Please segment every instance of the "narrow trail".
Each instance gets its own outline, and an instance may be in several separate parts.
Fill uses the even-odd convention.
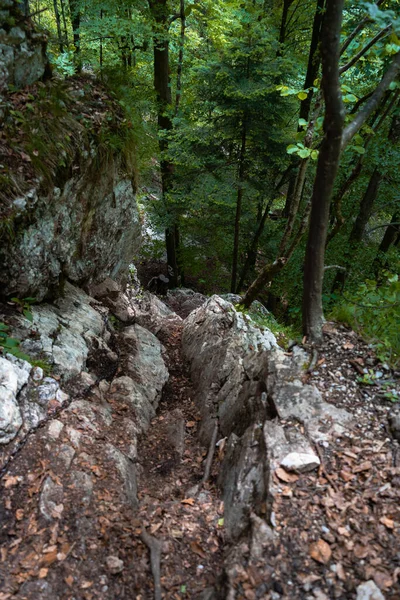
[[[223,507],[212,477],[195,499],[189,491],[203,478],[206,450],[199,445],[196,433],[199,416],[192,398],[192,387],[181,353],[181,327],[175,327],[169,336],[159,336],[167,351],[167,362],[170,378],[164,389],[157,416],[148,431],[139,442],[139,494],[140,506],[138,516],[149,533],[163,541],[161,573],[161,582],[164,598],[206,598],[208,590],[219,585],[218,578],[222,571],[223,523]],[[148,583],[149,573],[143,571],[138,583],[141,589],[138,598],[153,598]]]

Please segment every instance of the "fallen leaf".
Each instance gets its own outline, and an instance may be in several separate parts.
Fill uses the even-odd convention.
[[[194,498],[187,498],[183,500],[182,499],[181,503],[187,505],[193,506],[195,502]]]
[[[161,528],[162,524],[163,523],[157,523],[159,524],[152,525],[150,529],[150,533],[153,534],[155,533]]]
[[[355,345],[349,342],[347,342],[342,346],[344,350],[350,350],[354,349]]]
[[[195,427],[196,423],[195,421],[189,421],[187,422],[186,423],[186,427],[191,428]]]
[[[393,529],[394,527],[394,520],[386,517],[382,517],[379,521],[389,529]]]
[[[81,589],[86,589],[90,588],[93,584],[93,581],[85,581],[80,585]]]
[[[16,513],[15,514],[17,520],[20,521],[24,518],[24,510],[22,509],[17,509]]]
[[[6,489],[10,488],[19,484],[19,483],[22,479],[22,477],[17,476],[5,475],[4,478],[5,482],[4,486]]]
[[[69,587],[73,587],[72,586],[74,582],[74,579],[72,575],[67,576],[64,580],[67,584]]]
[[[38,574],[39,579],[43,579],[47,577],[48,571],[50,569],[46,568],[41,568],[39,571],[39,576]]]
[[[354,474],[347,472],[349,471],[341,470],[340,473],[341,478],[346,482],[348,482],[354,479]]]
[[[353,469],[353,473],[357,473],[362,472],[368,470],[372,468],[372,465],[371,461],[365,461]]]
[[[282,481],[286,482],[287,483],[291,483],[296,482],[299,478],[299,476],[295,474],[291,473],[289,473],[284,469],[280,467],[278,467],[275,471],[276,476]]]
[[[322,539],[319,539],[318,541],[311,544],[309,550],[310,556],[316,561],[323,564],[327,564],[331,558],[332,552],[329,544]]]
[[[346,577],[344,569],[342,564],[341,563],[337,563],[336,568],[336,573],[338,577],[341,581],[345,581],[346,579]]]
[[[356,544],[354,547],[354,553],[355,557],[359,559],[363,559],[367,557],[369,553],[369,550],[367,546],[364,546],[360,544]]]
[[[190,546],[193,552],[200,556],[200,557],[204,559],[207,558],[207,554],[200,545],[196,542],[192,542],[191,541]]]

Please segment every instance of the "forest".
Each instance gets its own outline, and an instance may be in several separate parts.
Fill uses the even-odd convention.
[[[318,341],[325,314],[343,321],[364,334],[385,360],[395,363],[399,357],[400,284],[398,280],[400,243],[400,5],[398,0],[361,1],[259,0],[152,0],[146,1],[124,0],[24,0],[24,11],[47,36],[53,75],[66,79],[94,72],[115,95],[124,112],[123,126],[134,135],[136,183],[140,202],[150,234],[140,259],[167,261],[170,286],[187,285],[205,293],[228,292],[239,294],[245,309],[258,297],[284,328]]]

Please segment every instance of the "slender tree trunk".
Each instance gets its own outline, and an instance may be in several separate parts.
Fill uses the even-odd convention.
[[[75,63],[77,71],[80,72],[82,67],[81,58],[80,35],[80,9],[79,0],[69,0],[69,5],[71,22],[73,33],[73,40],[75,51]]]
[[[272,198],[266,205],[258,224],[256,231],[247,254],[246,260],[242,270],[239,283],[236,290],[236,294],[240,292],[244,285],[245,280],[250,269],[255,263],[255,259],[257,252],[259,241],[264,230],[265,224],[271,208],[273,202]]]
[[[182,87],[182,81],[183,61],[184,53],[185,33],[186,29],[185,6],[185,0],[180,0],[180,17],[181,21],[180,42],[178,61],[177,74],[176,90],[175,109],[175,116],[178,112],[181,99]]]
[[[60,0],[61,9],[63,24],[64,36],[64,40],[67,47],[69,49],[68,31],[66,17],[65,4],[65,0]]]
[[[64,52],[63,39],[61,27],[60,13],[59,12],[57,0],[53,0],[53,4],[54,8],[56,22],[57,28],[57,33],[58,37],[59,47],[61,53]]]
[[[396,238],[400,232],[400,228],[399,224],[395,225],[390,224],[387,228],[384,235],[379,247],[379,253],[387,253],[392,244],[395,244]],[[400,212],[395,212],[392,217],[391,223],[398,223],[400,220]]]
[[[170,114],[172,101],[170,84],[169,69],[168,12],[167,0],[149,0],[149,5],[154,21],[153,31],[154,55],[154,86],[157,98],[158,128],[160,132],[168,132],[172,130],[173,126]],[[177,238],[177,225],[175,216],[171,212],[169,206],[168,195],[172,188],[173,164],[165,155],[168,150],[168,141],[163,134],[159,141],[161,156],[160,166],[162,185],[162,194],[169,224],[165,231],[165,235],[168,270],[171,287],[176,287],[178,283]]]
[[[323,20],[325,0],[317,0],[316,12],[315,13],[313,23],[312,35],[309,52],[307,70],[304,85],[304,89],[307,89],[313,86],[319,71],[321,60],[319,49],[319,43],[321,35],[321,31]],[[300,112],[299,117],[304,119],[307,121],[309,117],[313,95],[313,91],[311,89],[305,100],[300,103]]]
[[[382,178],[381,174],[377,168],[375,168],[369,181],[369,183],[360,205],[360,209],[350,235],[349,242],[351,246],[356,247],[361,242],[368,222],[372,212],[373,205],[377,197],[380,183]]]
[[[236,292],[239,249],[240,221],[241,216],[243,193],[243,189],[245,169],[246,142],[247,132],[246,115],[243,115],[242,136],[239,160],[238,180],[236,210],[234,233],[233,260],[232,266],[231,289],[232,294]]]
[[[354,255],[357,251],[364,235],[365,229],[372,212],[373,205],[377,196],[380,182],[382,177],[377,168],[375,168],[371,177],[368,185],[359,207],[359,211],[347,242],[347,256],[344,263],[345,270],[338,270],[332,285],[332,291],[342,291],[345,284],[348,272],[354,259]]]
[[[283,5],[281,21],[279,37],[279,47],[277,55],[282,57],[283,51],[282,47],[285,41],[286,37],[286,33],[287,21],[289,9],[294,0],[284,0]]]
[[[307,69],[304,84],[304,89],[312,88],[319,71],[321,60],[319,48],[325,3],[325,0],[317,0],[316,9],[313,21],[312,35],[309,49]],[[291,206],[295,199],[295,193],[300,193],[300,198],[303,191],[305,180],[305,172],[302,176],[302,186],[300,190],[298,188],[297,179],[297,175],[293,176],[290,181],[284,211],[284,215],[289,217],[291,210]],[[300,105],[299,118],[308,121],[310,112],[313,95],[313,91],[310,90],[305,100],[301,101]],[[302,130],[299,124],[298,131]],[[302,169],[301,163],[299,169]]]
[[[329,217],[329,210],[332,192],[340,158],[344,120],[344,113],[339,78],[340,37],[344,0],[327,0],[321,39],[322,76],[322,87],[325,99],[324,138],[318,159],[317,170],[311,202],[311,211],[309,232],[306,251],[304,273],[303,316],[303,332],[314,342],[322,339],[323,312],[322,301],[322,290],[324,270],[324,259]]]

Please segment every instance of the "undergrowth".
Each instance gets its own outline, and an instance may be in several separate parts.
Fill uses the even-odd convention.
[[[380,360],[385,361],[393,366],[400,365],[400,282],[397,276],[385,271],[385,279],[382,283],[369,279],[350,294],[344,296],[342,301],[334,307],[330,316],[334,320],[343,322],[362,335],[368,342],[372,344]]]
[[[278,345],[283,348],[286,349],[292,341],[301,339],[301,332],[294,325],[284,325],[278,322],[276,318],[270,313],[259,303],[254,303],[249,309],[245,309],[240,305],[235,306],[236,310],[250,317],[254,324],[261,330],[268,329],[275,335]]]

